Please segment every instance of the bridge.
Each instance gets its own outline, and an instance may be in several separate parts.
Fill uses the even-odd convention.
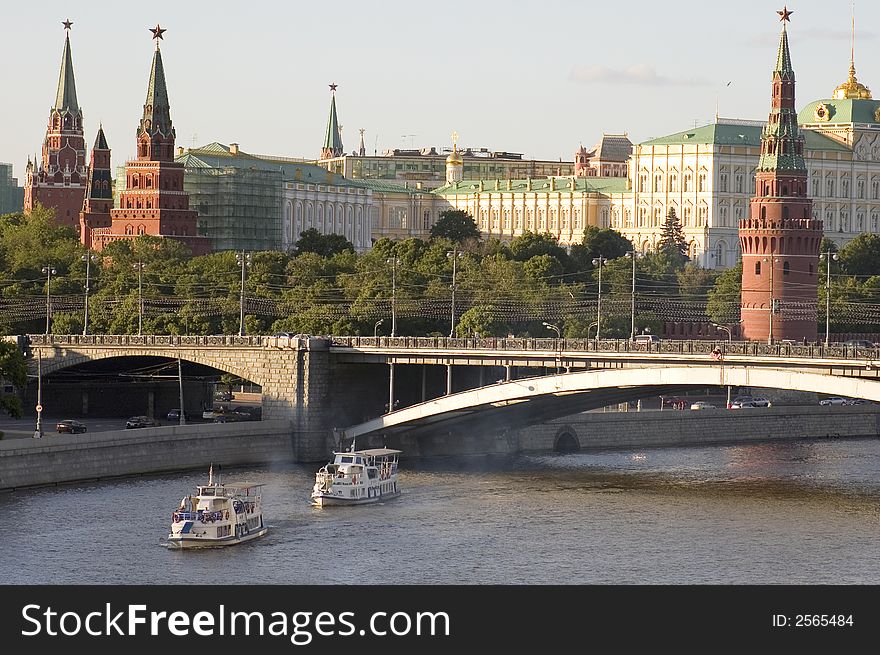
[[[626,400],[708,386],[757,386],[858,397],[880,401],[880,363],[876,364],[874,350],[835,346],[708,341],[663,341],[655,344],[613,340],[504,338],[464,339],[437,337],[320,337],[108,335],[30,335],[25,342],[31,374],[46,376],[62,370],[112,358],[145,357],[192,362],[241,377],[263,388],[263,418],[288,420],[296,441],[312,445],[297,450],[326,452],[335,428],[337,437],[460,429],[520,427]]]

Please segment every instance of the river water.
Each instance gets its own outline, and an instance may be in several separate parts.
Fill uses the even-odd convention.
[[[223,481],[263,482],[264,517],[271,530],[264,538],[229,548],[180,552],[162,546],[179,500],[206,481],[207,471],[133,478],[0,494],[0,583],[25,584],[278,584],[467,584],[478,583],[527,584],[880,583],[880,439],[804,441],[724,447],[654,449],[629,452],[463,459],[408,463],[403,454],[400,477],[401,497],[377,505],[313,509],[307,502],[317,465],[223,470]]]

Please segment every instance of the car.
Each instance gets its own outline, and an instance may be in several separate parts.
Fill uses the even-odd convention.
[[[750,395],[739,395],[734,398],[732,402],[734,404],[750,403],[753,401],[753,397]]]
[[[233,395],[231,391],[227,390],[217,390],[214,394],[214,400],[222,402],[229,402],[233,400]]]
[[[125,428],[128,429],[155,427],[159,427],[160,423],[154,419],[147,416],[135,416],[130,418],[126,421]]]
[[[87,430],[87,426],[79,421],[71,419],[60,420],[56,425],[56,431],[59,433],[69,433],[73,434],[80,433],[85,433]]]
[[[634,340],[633,338],[634,343],[659,343],[661,340],[659,336],[652,334],[641,334],[639,335],[635,335]]]
[[[223,423],[247,421],[252,420],[252,417],[249,413],[236,411],[226,411],[222,412],[216,413],[213,419],[213,423]]]
[[[849,340],[844,342],[844,345],[850,347],[854,348],[867,349],[871,349],[875,348],[874,343],[868,340]]]
[[[858,398],[852,399],[847,399],[845,405],[862,405],[869,404],[869,400]]]
[[[830,397],[819,400],[819,406],[831,406],[844,405],[848,404],[847,399],[840,397]]]
[[[716,406],[707,402],[702,401],[698,401],[690,405],[690,410],[716,409]]]
[[[273,334],[272,333],[272,337],[281,338],[294,338],[295,335],[293,333],[285,332],[277,332]]]
[[[752,398],[751,402],[753,407],[771,407],[771,402],[766,398],[757,396]]]
[[[166,416],[166,419],[169,421],[179,422],[180,418],[180,408],[176,408],[170,410]],[[194,416],[191,412],[185,411],[184,413],[184,417],[186,421],[194,420]]]

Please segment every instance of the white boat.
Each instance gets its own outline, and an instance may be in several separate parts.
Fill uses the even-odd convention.
[[[183,498],[178,509],[173,513],[171,531],[168,537],[169,547],[179,549],[191,549],[232,545],[252,540],[267,533],[269,528],[263,522],[260,487],[264,485],[248,483],[229,485],[214,482],[211,468],[207,485],[197,486],[197,493]]]
[[[335,452],[333,462],[326,465],[317,472],[316,479],[311,496],[311,502],[318,506],[369,504],[398,496],[400,492],[397,479],[399,450],[382,448],[344,452]]]

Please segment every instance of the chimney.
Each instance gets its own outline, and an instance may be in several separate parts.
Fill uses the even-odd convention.
[[[229,148],[229,152],[231,155],[235,155],[239,154],[239,144],[237,143],[231,143]]]
[[[182,156],[184,153],[184,149],[182,146],[178,146],[177,149],[177,156]]]

